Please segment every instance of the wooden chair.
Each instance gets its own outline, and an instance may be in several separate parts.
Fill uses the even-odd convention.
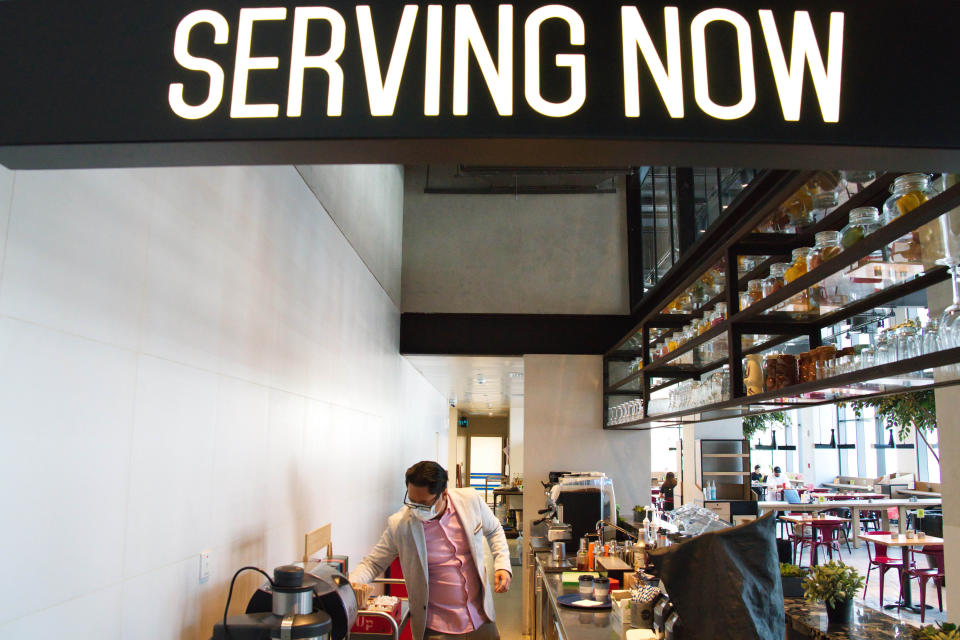
[[[305,565],[313,558],[314,554],[322,549],[326,548],[326,558],[329,559],[333,557],[332,540],[332,525],[328,523],[310,532],[305,535],[305,541],[303,561]]]

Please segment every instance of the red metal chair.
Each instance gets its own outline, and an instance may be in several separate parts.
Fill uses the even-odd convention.
[[[933,580],[937,591],[939,611],[943,612],[942,589],[945,575],[944,570],[944,554],[942,545],[925,545],[920,552],[928,556],[933,566],[929,567],[920,567],[912,566],[903,571],[901,575],[906,575],[908,583],[906,588],[910,588],[909,581],[916,578],[919,584],[920,592],[921,623],[925,622],[926,596],[927,581]]]
[[[791,524],[790,527],[789,539],[793,542],[794,548],[794,564],[799,566],[802,561],[804,545],[815,545],[817,541],[815,529],[808,524],[802,525]]]
[[[880,589],[880,594],[879,599],[881,608],[883,605],[884,583],[884,577],[886,572],[891,569],[896,569],[899,574],[903,566],[902,560],[888,556],[888,546],[879,543],[873,542],[874,551],[871,555],[871,542],[867,540],[868,564],[863,598],[866,598],[867,589],[869,584],[870,573],[875,568],[879,571]],[[892,535],[889,531],[884,532],[878,531],[874,535]]]
[[[831,560],[833,560],[832,551],[836,549],[840,560],[842,557],[840,543],[840,535],[843,522],[817,522],[812,524],[819,532],[818,539],[813,543],[818,547],[825,547]]]

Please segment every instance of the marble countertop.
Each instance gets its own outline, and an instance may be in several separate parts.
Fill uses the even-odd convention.
[[[882,612],[855,601],[852,619],[848,625],[828,625],[825,605],[810,603],[800,598],[785,598],[785,607],[787,626],[814,639],[833,640],[901,640],[912,637],[912,631],[917,627],[896,619]]]

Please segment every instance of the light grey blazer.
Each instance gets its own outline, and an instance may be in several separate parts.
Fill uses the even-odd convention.
[[[390,517],[386,529],[372,551],[350,574],[350,581],[356,583],[368,583],[384,572],[398,555],[406,584],[410,606],[413,638],[419,640],[423,637],[426,626],[427,604],[429,600],[428,585],[428,563],[423,523],[413,515],[410,509],[405,506]],[[488,619],[494,622],[493,590],[485,578],[483,537],[486,537],[492,551],[494,570],[502,569],[512,573],[507,542],[500,523],[477,491],[471,488],[447,489],[447,494],[460,518],[468,538],[472,555],[483,586],[483,609]]]

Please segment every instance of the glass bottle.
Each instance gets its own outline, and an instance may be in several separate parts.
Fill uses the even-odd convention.
[[[807,265],[808,257],[812,251],[809,247],[800,247],[792,251],[791,258],[791,262],[784,274],[784,283],[789,283],[807,273]]]
[[[889,248],[891,262],[897,263],[933,265],[943,254],[943,247],[938,223],[931,222],[896,239]],[[930,176],[922,173],[911,173],[897,177],[890,188],[891,195],[885,202],[883,206],[884,223],[887,224],[912,211],[938,194],[930,183]]]

